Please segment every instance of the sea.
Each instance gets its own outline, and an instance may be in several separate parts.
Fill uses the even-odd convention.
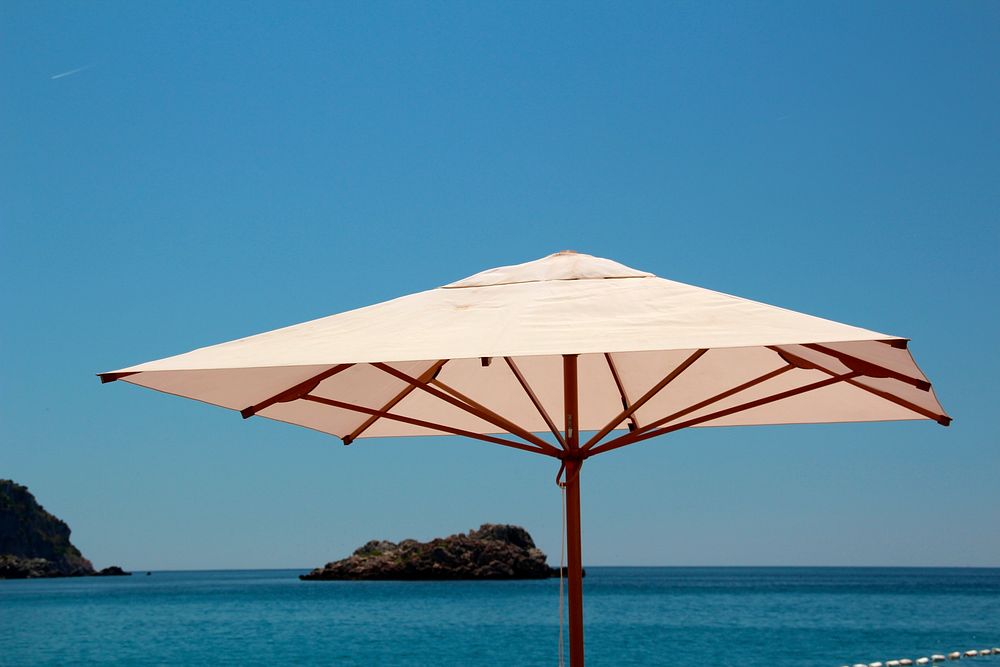
[[[5,665],[307,665],[478,666],[513,665],[557,667],[559,658],[559,581],[419,582],[302,582],[297,577],[303,570],[158,571],[125,577],[0,581],[0,664]],[[584,585],[586,660],[588,666],[673,665],[763,667],[830,667],[1000,646],[1000,569],[588,567]],[[966,662],[1000,667],[1000,655]]]

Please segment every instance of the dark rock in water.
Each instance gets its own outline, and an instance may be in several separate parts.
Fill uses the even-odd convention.
[[[111,566],[94,573],[94,576],[131,576],[133,573],[124,571],[121,567],[117,566]]]
[[[70,541],[70,529],[66,523],[46,511],[36,500],[26,487],[9,480],[0,480],[0,579],[85,576],[94,575],[95,571],[92,565]]]
[[[520,526],[484,524],[477,530],[424,542],[408,539],[398,543],[374,540],[357,549],[350,557],[326,565],[299,577],[303,580],[449,580],[472,579],[537,579],[558,576],[558,569],[547,566],[545,554],[536,548],[530,534]]]
[[[0,557],[0,579],[19,579],[76,576],[83,576],[90,573],[70,570],[59,564],[44,558],[26,558],[3,553]]]
[[[83,576],[93,574],[94,570],[91,564],[70,541],[70,530],[67,524],[45,510],[35,499],[26,487],[9,480],[0,480],[0,554],[4,555],[0,565],[0,578],[23,578],[65,576]]]

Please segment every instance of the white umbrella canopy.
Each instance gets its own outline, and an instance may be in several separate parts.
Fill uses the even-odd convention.
[[[706,426],[931,419],[947,425],[949,420],[907,348],[907,340],[656,277],[609,260],[564,251],[529,263],[489,270],[445,286],[301,324],[102,374],[102,381],[118,380],[301,426],[346,438],[433,435],[457,430],[477,434],[511,433],[511,423],[524,435],[555,430],[550,416],[564,414],[562,355],[578,354],[580,431],[639,431],[634,437],[679,425]],[[364,411],[390,411],[375,420]],[[466,409],[476,403],[487,411]],[[485,420],[487,412],[503,418]]]
[[[99,375],[103,382],[122,381],[240,411],[244,418],[256,415],[337,435],[348,445],[358,438],[453,434],[558,458],[565,475],[571,666],[582,667],[584,658],[579,474],[584,461],[596,455],[687,427],[925,419],[947,425],[951,422],[907,349],[907,340],[660,278],[608,260],[564,251],[529,263],[492,269],[448,285],[363,308]],[[581,443],[580,431],[594,432]]]

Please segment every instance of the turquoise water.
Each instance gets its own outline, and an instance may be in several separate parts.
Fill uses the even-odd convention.
[[[300,582],[297,571],[154,572],[152,576],[0,582],[0,665],[107,663],[123,664],[536,665],[557,665],[558,580],[509,582]],[[725,568],[590,568],[585,583],[587,665],[709,665],[825,667],[1000,645],[1000,569]],[[999,657],[978,659],[982,665],[1000,665]]]

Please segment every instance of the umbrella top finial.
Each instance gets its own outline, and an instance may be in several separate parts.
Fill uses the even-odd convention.
[[[482,287],[534,282],[573,280],[638,278],[654,277],[652,273],[636,270],[614,261],[570,250],[564,250],[536,260],[520,264],[498,267],[481,272],[464,279],[444,286],[446,288],[459,288]]]

